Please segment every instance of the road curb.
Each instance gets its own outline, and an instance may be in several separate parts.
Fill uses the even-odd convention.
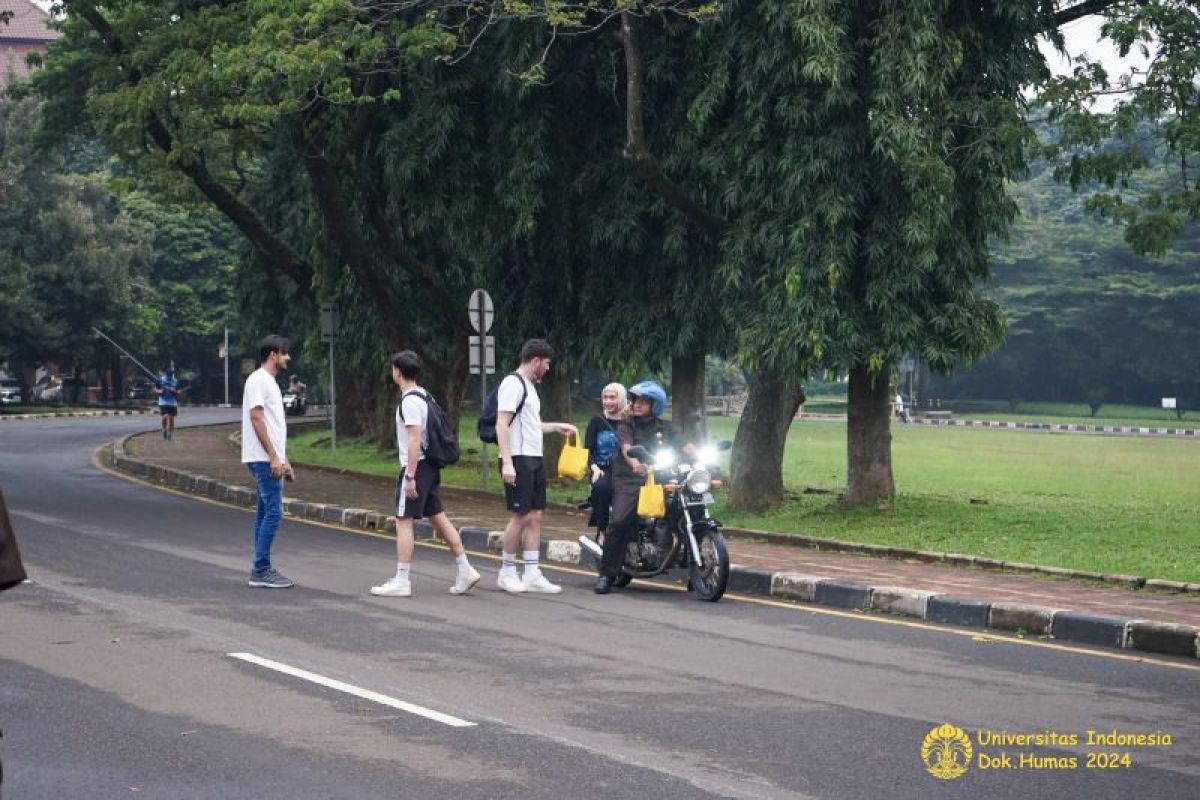
[[[1183,625],[988,600],[887,585],[877,586],[816,575],[732,565],[728,589],[734,592],[853,610],[892,613],[936,623],[996,630],[1078,643],[1200,659],[1200,628]],[[124,444],[134,433],[115,441],[107,465],[121,472],[237,506],[254,507],[256,492],[207,477],[140,461],[128,456]],[[284,515],[378,533],[395,533],[393,518],[372,510],[285,499]],[[585,568],[596,566],[592,553],[573,540],[542,541],[540,554],[546,561]],[[500,552],[502,532],[468,525],[459,531],[467,551],[493,553]],[[428,522],[418,521],[413,528],[416,538],[430,541],[437,536]]]
[[[80,417],[127,416],[151,414],[155,411],[148,409],[107,409],[98,411],[51,413],[27,414],[0,415],[0,422],[28,420],[55,419],[63,418]]]

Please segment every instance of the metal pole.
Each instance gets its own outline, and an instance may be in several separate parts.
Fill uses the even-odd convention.
[[[329,339],[330,390],[331,447],[332,455],[336,456],[336,397],[335,380],[334,357],[334,338],[332,334]]]
[[[229,331],[227,326],[224,330],[224,346],[225,350],[224,365],[224,407],[230,407],[229,374]]]
[[[481,332],[479,338],[479,360],[481,380],[481,415],[487,395],[486,344],[486,334]],[[488,463],[489,459],[487,443],[483,442],[481,446],[482,460],[482,484],[485,489],[488,483],[489,471]]]

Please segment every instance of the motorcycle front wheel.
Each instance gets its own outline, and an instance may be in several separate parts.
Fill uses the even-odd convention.
[[[697,534],[697,542],[700,551],[701,563],[692,563],[689,569],[691,588],[700,599],[710,602],[714,602],[720,599],[726,591],[729,577],[730,565],[727,546],[723,536],[718,530],[710,530]]]

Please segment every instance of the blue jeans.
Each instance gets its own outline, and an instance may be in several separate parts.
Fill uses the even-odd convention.
[[[282,493],[283,479],[272,477],[269,462],[259,462],[247,463],[250,472],[257,484],[258,499],[254,525],[254,542],[255,558],[252,570],[259,571],[269,569],[271,565],[270,552],[272,543],[282,518]]]

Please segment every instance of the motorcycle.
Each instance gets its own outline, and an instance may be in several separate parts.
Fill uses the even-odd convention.
[[[656,483],[664,488],[666,512],[663,518],[639,518],[636,533],[630,537],[621,574],[613,584],[619,587],[627,585],[635,578],[652,578],[676,568],[686,570],[689,576],[688,587],[702,600],[714,602],[722,597],[728,584],[730,563],[721,523],[710,515],[708,509],[714,502],[713,492],[721,487],[718,452],[730,449],[731,442],[721,441],[714,446],[702,447],[695,462],[681,462],[673,449],[659,444],[653,456],[644,446],[634,446],[628,451],[630,456],[653,468]],[[597,542],[586,536],[579,536],[579,542],[599,559],[604,551]]]
[[[305,394],[301,392],[296,392],[289,389],[283,393],[283,404],[285,416],[302,416],[306,414],[307,408],[307,402]]]

